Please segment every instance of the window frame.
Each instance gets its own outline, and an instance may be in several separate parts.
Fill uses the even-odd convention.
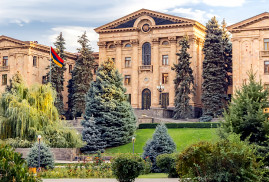
[[[269,60],[265,60],[267,61],[264,61],[264,74],[268,75],[269,74]],[[267,62],[268,64],[266,64]]]
[[[162,65],[169,65],[169,55],[167,53],[166,55],[162,55]],[[164,59],[165,56],[167,56],[167,59]]]
[[[125,68],[131,68],[131,57],[125,57]],[[128,61],[128,65],[127,63]]]
[[[130,85],[131,83],[131,75],[125,75],[124,78],[124,85]]]
[[[3,56],[2,65],[3,66],[8,66],[8,56]]]
[[[162,84],[168,84],[169,82],[169,74],[167,73],[162,73]]]
[[[264,42],[264,49],[265,51],[269,51],[269,38],[265,38],[263,42]]]
[[[2,75],[2,85],[7,85],[7,74],[4,74]],[[4,80],[6,81],[4,82]],[[5,76],[5,77],[4,76]],[[5,78],[5,79],[4,79]]]
[[[33,67],[37,67],[37,56],[33,56]]]

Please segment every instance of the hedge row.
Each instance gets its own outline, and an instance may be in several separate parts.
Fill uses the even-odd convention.
[[[220,125],[220,123],[204,122],[194,122],[196,123],[192,122],[193,123],[189,122],[191,123],[166,123],[167,128],[218,128]],[[155,129],[158,124],[159,123],[141,123],[143,124],[139,124],[139,129],[149,129],[153,128]]]

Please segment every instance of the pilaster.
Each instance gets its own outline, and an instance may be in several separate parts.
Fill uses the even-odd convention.
[[[168,38],[170,43],[170,48],[169,63],[170,67],[172,68],[175,63],[176,65],[178,61],[177,60],[176,52],[177,50],[177,38],[175,37],[170,37]],[[173,70],[172,69],[169,76],[168,74],[169,83],[170,87],[169,94],[169,106],[167,107],[174,107],[174,103],[175,93],[174,83],[173,81],[176,76],[176,72]]]
[[[122,73],[122,55],[121,57],[122,53],[122,42],[120,41],[114,41],[116,48],[116,68],[118,69],[119,73]]]
[[[131,104],[133,108],[138,108],[139,106],[139,92],[138,94],[139,89],[139,85],[138,68],[138,60],[139,62],[138,55],[138,47],[139,41],[137,39],[133,39],[132,41],[131,39],[132,48],[132,52],[131,65],[132,69],[131,82],[132,89],[131,96]]]
[[[159,69],[159,61],[160,63],[159,56],[159,38],[153,38],[152,41],[152,60],[151,60],[153,67],[153,78],[152,97],[152,103],[151,107],[155,108],[160,107],[159,102],[159,93],[157,89],[157,87],[160,83],[161,79],[159,78],[161,77]]]
[[[106,42],[102,41],[104,42],[99,42],[97,43],[99,47],[99,64],[100,64],[105,61],[106,58],[107,60],[106,50],[106,46],[107,48]]]

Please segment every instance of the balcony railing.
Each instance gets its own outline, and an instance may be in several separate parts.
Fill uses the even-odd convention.
[[[269,57],[269,50],[265,50],[260,52],[262,58],[263,57]]]
[[[153,65],[141,65],[143,66],[139,66],[139,72],[146,71],[154,72],[153,71]]]
[[[10,69],[10,67],[8,66],[0,66],[0,72],[7,71],[11,70]]]

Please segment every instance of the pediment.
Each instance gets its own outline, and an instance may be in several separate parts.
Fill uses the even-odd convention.
[[[240,22],[227,27],[230,32],[233,32],[243,30],[249,30],[260,29],[269,28],[269,14],[268,12],[264,12],[266,13],[263,13]]]
[[[141,17],[147,17],[151,22],[152,20],[152,24],[155,27],[176,24],[174,25],[183,24],[194,24],[197,22],[196,21],[189,19],[179,17],[166,14],[150,10],[144,9],[142,9],[135,12],[104,25],[97,28],[95,30],[97,33],[109,30],[124,29],[128,29],[133,30],[137,29],[137,21],[141,19]]]
[[[26,45],[26,42],[15,39],[5,36],[0,36],[0,48],[11,47],[18,47]]]

